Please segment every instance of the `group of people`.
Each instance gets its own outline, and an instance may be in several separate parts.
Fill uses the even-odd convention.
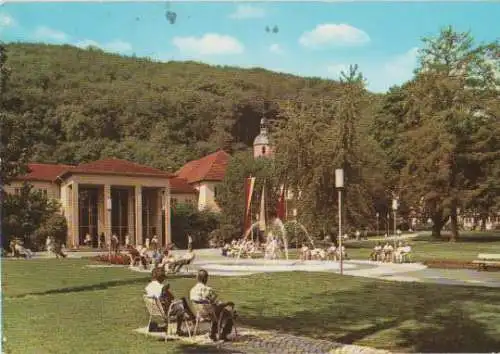
[[[167,246],[164,250],[157,248],[152,248],[146,244],[143,246],[139,245],[135,247],[131,245],[126,246],[130,260],[130,266],[142,265],[146,270],[151,266],[162,269],[168,273],[176,273],[180,271],[182,267],[189,265],[196,257],[191,244],[189,245],[186,253],[180,257],[176,257],[172,252],[172,245]]]
[[[310,260],[331,260],[338,261],[342,255],[342,259],[347,259],[348,257],[346,250],[344,245],[337,247],[333,242],[327,249],[321,248],[309,248],[306,244],[302,244],[302,246],[300,250],[299,259],[303,261]]]
[[[238,255],[245,256],[251,258],[253,255],[259,253],[260,245],[252,240],[247,240],[243,239],[237,240],[233,239],[230,243],[226,242],[222,248],[222,256],[229,257],[237,257]]]
[[[28,259],[32,258],[33,254],[33,252],[29,249],[24,247],[24,243],[21,239],[17,238],[15,238],[10,241],[9,246],[10,252],[12,256],[18,258],[22,257],[23,258]]]
[[[395,249],[388,241],[383,247],[381,243],[377,243],[372,252],[370,256],[370,260],[375,261],[384,262],[401,263],[412,260],[410,258],[412,250],[411,246],[407,243],[404,244],[400,241]]]
[[[189,296],[191,301],[198,312],[208,308],[208,316],[211,322],[210,338],[214,341],[221,340],[228,341],[228,335],[231,333],[233,325],[233,319],[235,315],[233,302],[224,302],[220,301],[216,292],[212,288],[207,285],[208,279],[208,272],[202,269],[198,271],[197,278],[197,282],[190,291]],[[152,272],[152,281],[145,287],[146,296],[158,300],[163,308],[164,313],[168,314],[169,307],[175,299],[169,284],[163,284],[166,278],[165,270],[161,267],[155,267]],[[172,308],[170,313],[177,318],[177,335],[182,336],[182,321],[187,320],[194,324],[197,318],[191,309],[186,298],[182,297],[178,303]],[[150,324],[150,330],[155,327],[158,328],[157,324]],[[221,329],[220,333],[217,331]]]

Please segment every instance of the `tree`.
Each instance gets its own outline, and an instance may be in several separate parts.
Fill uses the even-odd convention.
[[[14,177],[27,172],[27,163],[30,156],[32,144],[30,132],[24,120],[14,113],[9,112],[6,96],[10,71],[7,67],[7,51],[4,45],[0,42],[0,137],[1,141],[0,148],[0,182],[0,194],[3,193],[3,186],[11,181]]]
[[[244,227],[245,199],[244,194],[246,178],[251,176],[256,178],[253,197],[251,207],[251,213],[252,217],[258,213],[260,206],[260,199],[263,187],[265,184],[266,198],[266,205],[268,216],[272,216],[274,212],[278,194],[278,190],[280,181],[275,174],[273,160],[266,158],[260,158],[254,159],[253,155],[251,151],[245,151],[234,154],[229,161],[225,176],[222,182],[217,188],[217,195],[216,200],[221,209],[221,230],[225,231],[221,238],[227,240],[235,237],[239,237],[245,232]]]
[[[384,165],[382,158],[373,140],[361,126],[367,122],[366,112],[363,108],[367,103],[367,96],[362,77],[356,66],[352,66],[348,73],[344,73],[340,92],[317,99],[313,98],[292,103],[289,101],[281,102],[282,119],[278,123],[273,139],[275,146],[276,173],[286,179],[286,183],[293,192],[299,213],[299,220],[316,234],[327,231],[331,232],[337,224],[337,220],[334,216],[337,212],[337,193],[335,189],[335,168],[344,168],[346,181],[344,218],[349,227],[366,226],[373,214],[373,198],[376,189],[380,188],[381,170]]]
[[[65,238],[67,229],[65,219],[59,213],[60,207],[57,201],[48,199],[41,191],[34,190],[32,186],[28,184],[24,184],[20,191],[19,195],[8,195],[4,196],[2,217],[3,247],[7,247],[11,239],[15,237],[21,238],[28,247],[37,248],[41,248],[49,231],[53,232],[52,236]]]
[[[469,205],[480,180],[484,180],[488,167],[498,153],[498,146],[490,145],[487,151],[482,150],[477,144],[482,125],[490,127],[489,134],[494,134],[494,123],[498,119],[493,115],[487,114],[492,97],[498,97],[499,81],[494,72],[498,69],[498,43],[475,46],[473,39],[469,33],[458,33],[449,27],[442,30],[438,37],[424,39],[424,46],[420,52],[420,63],[411,82],[392,92],[389,96],[393,101],[387,101],[385,114],[392,118],[392,122],[397,126],[392,133],[399,133],[401,138],[396,138],[388,145],[402,152],[392,161],[398,161],[396,168],[401,170],[398,192],[415,205],[422,200],[428,214],[433,220],[433,235],[439,238],[442,227],[450,220],[452,235],[450,241],[458,239],[457,209],[461,206]]]
[[[172,211],[172,234],[174,235],[173,242],[178,246],[183,248],[187,246],[187,234],[190,234],[193,238],[193,247],[207,247],[210,239],[210,235],[218,226],[218,216],[216,213],[209,211],[199,211],[193,206],[188,204],[178,203]]]

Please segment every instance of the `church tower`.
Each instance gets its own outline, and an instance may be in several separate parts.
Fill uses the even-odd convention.
[[[253,144],[254,158],[263,157],[271,157],[272,151],[269,141],[266,122],[265,118],[262,118],[260,124],[260,133],[255,139]]]

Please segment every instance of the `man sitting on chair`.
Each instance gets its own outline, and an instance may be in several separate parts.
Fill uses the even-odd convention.
[[[208,280],[208,272],[202,269],[198,271],[197,279],[197,283],[190,291],[190,298],[193,303],[201,305],[205,304],[211,306],[214,312],[215,318],[211,317],[211,330],[210,337],[213,341],[217,341],[217,333],[219,324],[219,320],[221,321],[222,333],[220,333],[220,339],[227,341],[227,336],[231,333],[233,325],[233,317],[230,311],[225,307],[232,307],[234,310],[234,303],[230,302],[222,302],[218,300],[216,292],[210,287],[206,285]]]
[[[164,285],[163,283],[166,277],[163,268],[154,268],[152,272],[152,281],[145,287],[146,296],[148,297],[157,299],[161,303],[164,313],[167,314],[171,303],[175,298],[173,294],[171,293],[169,284]],[[181,298],[182,302],[182,306],[179,302],[179,306],[174,305],[170,313],[177,318],[177,335],[182,336],[181,326],[185,315],[187,315],[190,320],[194,320],[196,318],[190,309],[185,298]]]

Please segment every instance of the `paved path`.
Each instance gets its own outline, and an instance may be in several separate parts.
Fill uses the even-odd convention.
[[[206,334],[198,335],[191,338],[187,337],[180,338],[175,336],[169,336],[169,340],[180,340],[187,346],[193,346],[193,352],[199,353],[205,350],[200,348],[208,346],[222,353],[269,354],[267,353],[294,354],[321,354],[325,353],[368,354],[386,354],[391,352],[371,348],[353,345],[347,345],[339,343],[282,333],[275,331],[265,331],[238,327],[238,338],[230,342],[223,342],[213,343]],[[135,332],[161,338],[165,338],[165,333],[148,333],[146,328],[138,328]]]

